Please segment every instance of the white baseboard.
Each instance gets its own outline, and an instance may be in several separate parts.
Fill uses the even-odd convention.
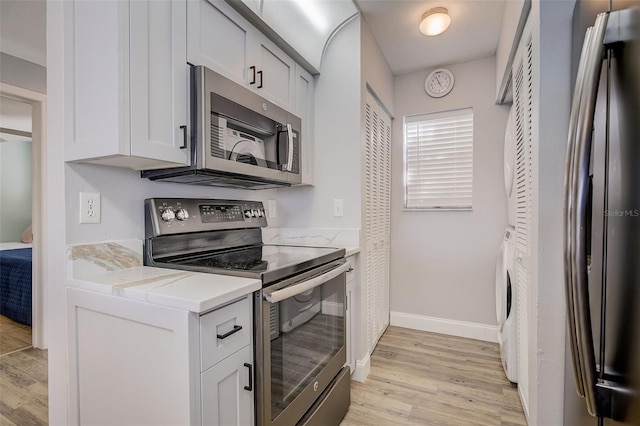
[[[357,360],[355,368],[353,374],[351,375],[351,379],[358,382],[364,382],[368,376],[371,368],[370,356],[367,352],[367,355],[361,360]]]
[[[417,330],[426,331],[468,338],[497,343],[499,327],[482,324],[460,321],[418,315],[392,311],[390,314],[390,325],[402,327]]]

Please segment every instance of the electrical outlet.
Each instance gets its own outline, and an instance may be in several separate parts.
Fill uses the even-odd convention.
[[[338,217],[342,217],[344,214],[344,206],[343,199],[334,199],[333,202],[333,216]]]
[[[80,214],[79,215],[79,223],[96,224],[101,222],[101,197],[99,193],[89,193],[81,192],[79,195]]]
[[[271,218],[276,218],[277,216],[277,205],[276,200],[268,200],[268,217]]]

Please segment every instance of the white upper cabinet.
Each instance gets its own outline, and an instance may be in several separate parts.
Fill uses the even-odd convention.
[[[188,62],[194,65],[203,65],[245,86],[287,110],[292,111],[295,103],[295,62],[270,40],[256,29],[228,4],[222,0],[189,0],[187,4],[188,24],[187,42]]]
[[[188,149],[183,148],[189,129],[180,126],[188,126],[189,75],[186,60],[186,2],[169,0],[149,1],[135,1],[129,2],[95,1],[75,1],[65,3],[65,14],[71,24],[67,27],[66,79],[69,83],[67,101],[69,134],[75,135],[65,144],[65,160],[95,163],[141,169],[182,166],[188,163]]]
[[[193,65],[203,65],[241,84],[246,84],[251,64],[254,32],[250,24],[243,19],[240,15],[222,1],[190,0],[187,4],[188,23],[187,44],[187,61]]]
[[[257,51],[254,60],[257,71],[255,86],[257,92],[290,110],[294,107],[295,75],[296,63],[279,49],[274,43],[261,34],[257,33],[256,42]]]
[[[302,170],[302,185],[313,185],[314,181],[314,140],[313,136],[314,132],[313,128],[314,98],[314,90],[315,84],[313,76],[304,70],[301,66],[297,65],[296,67],[295,86],[296,101],[295,106],[295,113],[301,118],[302,126],[301,130],[302,134],[301,166]]]
[[[130,2],[130,35],[131,121],[131,154],[140,157],[161,159],[182,164],[187,164],[187,148],[189,140],[189,68],[186,63],[186,1],[137,1]]]

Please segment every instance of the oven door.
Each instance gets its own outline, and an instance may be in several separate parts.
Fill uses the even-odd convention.
[[[258,390],[257,397],[257,425],[262,426],[295,425],[335,377],[346,362],[345,333],[345,289],[347,264],[341,259],[256,292],[256,357],[258,364],[256,369]]]

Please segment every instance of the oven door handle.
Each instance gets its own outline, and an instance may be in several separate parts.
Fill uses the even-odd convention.
[[[352,266],[347,262],[334,269],[333,269],[328,272],[309,280],[286,287],[282,289],[267,293],[265,291],[263,298],[270,303],[276,303],[302,293],[319,286],[344,273]]]

